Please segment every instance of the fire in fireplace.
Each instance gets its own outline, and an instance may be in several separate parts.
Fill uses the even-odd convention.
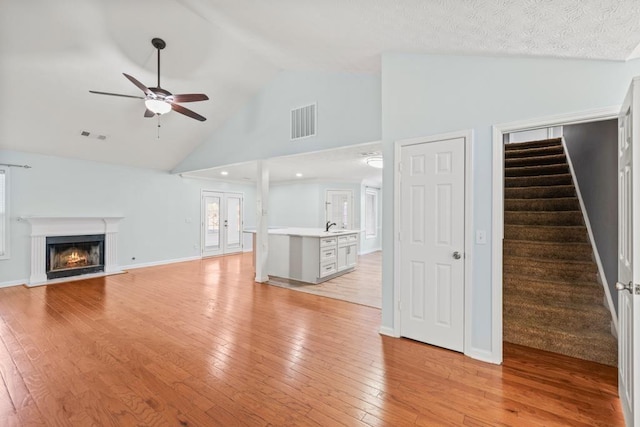
[[[104,250],[105,234],[100,235],[62,236],[46,237],[46,274],[48,280],[57,278],[73,276],[104,271]]]

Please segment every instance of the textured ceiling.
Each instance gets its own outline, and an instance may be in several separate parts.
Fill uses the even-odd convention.
[[[203,141],[282,69],[372,72],[379,72],[381,52],[407,52],[545,56],[623,60],[640,56],[640,2],[633,0],[617,1],[543,0],[484,1],[476,0],[266,0],[1,0],[0,11],[0,148],[33,152],[165,170],[170,170]],[[155,84],[155,51],[149,40],[159,35],[168,43],[162,54],[162,86],[175,93],[205,92],[212,100],[187,105],[208,119],[204,124],[173,113],[158,120],[141,118],[145,108],[140,100],[92,95],[89,89],[137,95],[141,94],[121,73],[127,72],[149,86]],[[104,141],[79,136],[82,130],[108,136]]]

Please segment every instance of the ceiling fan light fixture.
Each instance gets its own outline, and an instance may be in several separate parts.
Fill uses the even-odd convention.
[[[171,105],[163,100],[153,99],[146,99],[145,104],[146,108],[154,113],[154,114],[159,115],[165,114],[171,111]]]
[[[383,160],[382,156],[371,156],[373,157],[368,157],[366,160],[367,165],[368,165],[375,168],[382,169],[383,167]]]

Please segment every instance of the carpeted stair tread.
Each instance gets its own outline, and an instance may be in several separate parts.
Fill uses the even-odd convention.
[[[555,145],[542,147],[524,148],[518,149],[518,146],[514,149],[505,150],[505,158],[511,158],[532,157],[559,154],[563,154],[564,150],[561,144],[557,144]]]
[[[562,260],[555,260],[542,258],[538,259],[522,257],[506,256],[504,258],[503,270],[505,275],[514,274],[519,274],[528,275],[533,278],[550,280],[575,281],[595,281],[597,278],[597,267],[594,262],[590,261]]]
[[[504,188],[504,195],[505,199],[527,199],[550,198],[561,198],[572,197],[576,195],[574,185],[559,185],[555,186],[538,186]]]
[[[532,157],[523,157],[509,158],[505,159],[505,168],[530,166],[549,165],[566,164],[566,158],[565,154],[555,154],[551,155],[548,155]]]
[[[597,306],[590,304],[576,304],[561,306],[554,306],[537,304],[533,305],[526,303],[507,300],[503,307],[503,315],[507,323],[512,323],[515,319],[520,324],[525,326],[546,327],[570,332],[591,331],[610,332],[610,324],[611,316],[608,310],[602,305]]]
[[[537,166],[533,166],[513,167],[505,168],[505,177],[528,176],[549,175],[564,174],[569,173],[569,169],[568,164],[563,164],[545,165]]]
[[[617,366],[617,341],[609,332],[581,331],[573,332],[560,329],[540,328],[533,326],[526,326],[513,323],[504,328],[505,340],[512,343],[554,352],[611,366]]]
[[[585,225],[581,211],[509,211],[505,210],[504,215],[504,224],[523,225],[555,225],[559,226],[570,225]]]
[[[516,211],[520,210],[527,211],[549,211],[580,210],[580,205],[577,197],[567,197],[561,198],[556,198],[521,199],[513,198],[504,200],[504,209],[508,211]]]
[[[504,225],[504,238],[511,240],[522,240],[552,242],[588,242],[588,235],[584,226],[567,226],[563,227],[547,226],[508,225]]]
[[[504,279],[504,299],[506,300],[535,302],[536,304],[547,305],[593,304],[595,305],[602,304],[604,300],[604,292],[601,285],[594,281],[552,281],[534,278],[526,275],[514,274],[507,274]]]
[[[555,138],[551,139],[532,141],[517,143],[511,143],[505,144],[505,151],[520,150],[530,148],[536,148],[554,146],[562,146],[561,139],[559,138]]]
[[[550,259],[556,259],[591,261],[593,260],[591,244],[587,243],[567,242],[544,242],[525,240],[513,240],[505,239],[503,243],[504,252],[505,256],[512,256],[529,257],[541,259],[549,258]]]
[[[572,178],[570,174],[556,174],[554,175],[521,176],[515,177],[509,177],[505,178],[505,187],[524,187],[533,186],[572,185]]]

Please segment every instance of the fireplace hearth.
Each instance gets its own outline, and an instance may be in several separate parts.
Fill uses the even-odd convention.
[[[48,280],[57,278],[73,276],[100,272],[104,272],[104,250],[105,234],[98,235],[60,236],[46,237],[46,275]]]

